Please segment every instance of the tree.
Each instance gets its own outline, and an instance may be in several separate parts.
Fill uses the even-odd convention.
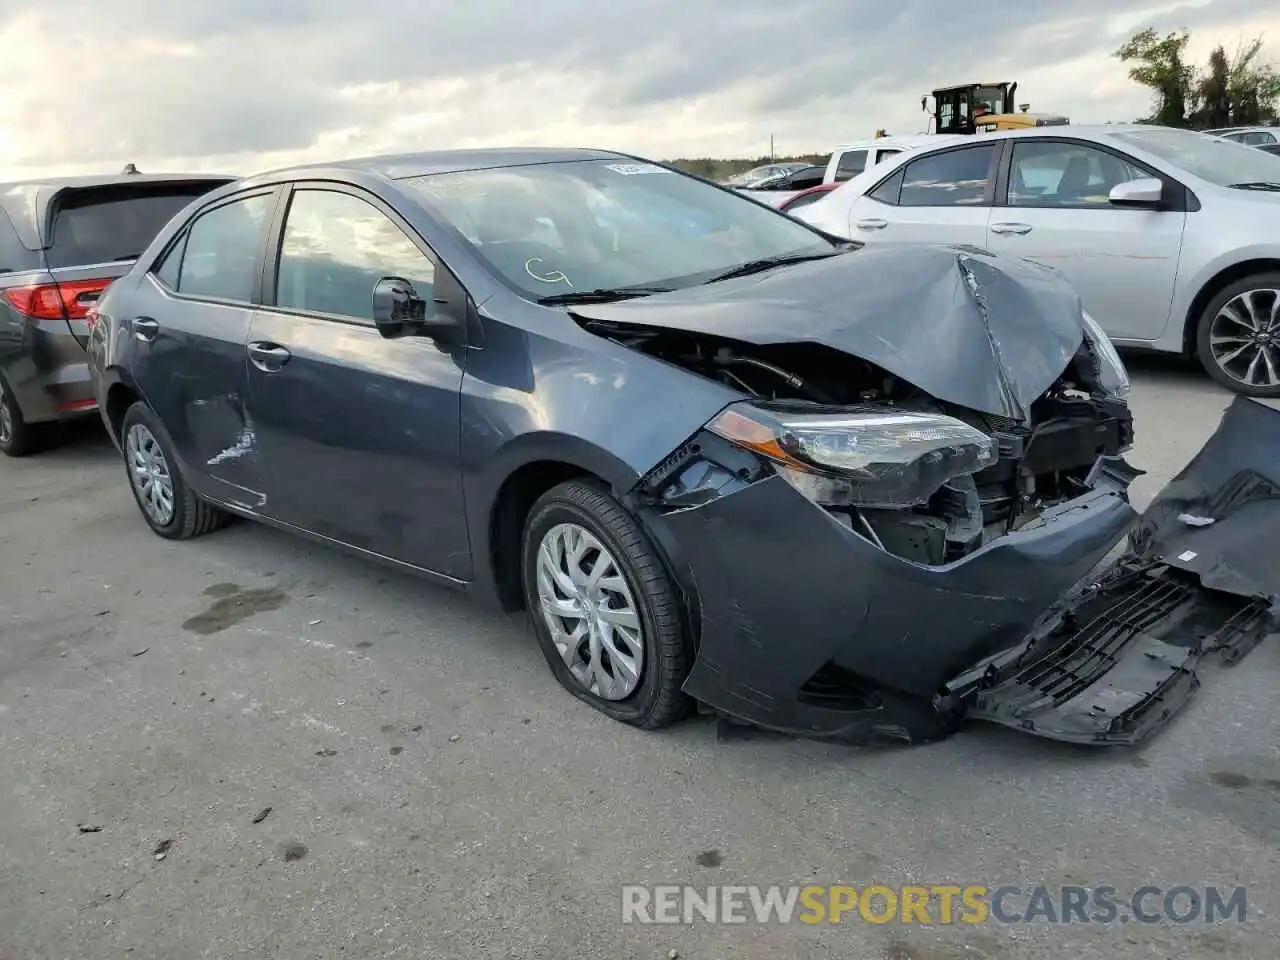
[[[1130,64],[1129,75],[1132,80],[1151,89],[1154,97],[1154,111],[1150,122],[1170,126],[1187,126],[1188,103],[1194,98],[1195,68],[1185,63],[1184,54],[1191,37],[1186,30],[1159,36],[1153,28],[1148,28],[1136,34],[1113,54],[1123,63]]]
[[[1233,62],[1229,65],[1227,83],[1232,125],[1253,125],[1274,120],[1277,115],[1277,103],[1280,99],[1280,78],[1271,64],[1256,64],[1263,42],[1262,38],[1258,37],[1246,46],[1240,48]]]
[[[1130,66],[1129,77],[1152,90],[1154,107],[1152,116],[1137,122],[1202,129],[1265,123],[1275,119],[1280,98],[1280,77],[1272,65],[1258,62],[1264,40],[1259,37],[1238,49],[1234,58],[1229,58],[1221,45],[1210,53],[1205,71],[1201,72],[1186,62],[1185,53],[1191,35],[1185,30],[1159,35],[1151,27],[1137,33],[1113,55]]]
[[[1233,106],[1231,84],[1231,66],[1222,46],[1218,46],[1210,53],[1207,72],[1200,80],[1197,87],[1198,106],[1190,118],[1192,125],[1202,129],[1220,128],[1232,125]]]

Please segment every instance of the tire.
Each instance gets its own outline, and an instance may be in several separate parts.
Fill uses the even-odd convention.
[[[12,458],[24,457],[42,451],[51,445],[56,433],[57,424],[29,424],[24,419],[15,397],[1,378],[0,380],[0,451]]]
[[[121,426],[121,445],[130,488],[145,521],[155,533],[166,539],[185,540],[208,533],[224,525],[229,518],[228,514],[202,499],[191,489],[182,476],[164,431],[155,415],[143,401],[137,401],[127,410]],[[140,447],[153,471],[151,477],[153,483],[158,479],[154,469],[162,467],[169,481],[171,508],[166,515],[153,513],[135,477],[135,443]]]
[[[527,608],[543,652],[554,675],[570,693],[614,719],[644,729],[658,729],[680,721],[691,713],[695,704],[681,689],[691,666],[692,650],[683,620],[680,598],[657,551],[629,512],[599,482],[573,480],[551,489],[534,504],[526,522],[522,544],[521,570]],[[544,612],[540,589],[540,551],[545,541],[555,547],[558,534],[573,538],[575,529],[585,535],[611,556],[617,576],[604,578],[615,584],[624,583],[630,598],[610,589],[596,596],[609,598],[606,608],[587,600],[586,605],[599,610],[626,604],[628,599],[637,616],[640,636],[612,627],[616,650],[628,647],[642,651],[633,688],[626,691],[628,671],[615,666],[607,656],[599,659],[616,686],[611,690],[575,675],[558,648],[552,626]],[[588,630],[582,646],[611,626],[607,615],[595,619],[595,634]],[[554,619],[564,628],[576,623],[587,629],[588,617]],[[600,551],[590,550],[583,556],[587,562],[601,557]],[[613,658],[635,667],[636,661],[613,654]],[[582,596],[590,597],[590,589],[584,586]]]
[[[1275,372],[1276,384],[1258,383],[1247,382],[1247,360],[1260,352],[1255,349],[1247,349],[1239,360],[1229,363],[1226,369],[1215,355],[1211,341],[1213,336],[1238,330],[1244,336],[1249,332],[1239,324],[1230,323],[1225,317],[1219,321],[1219,316],[1232,301],[1237,301],[1234,312],[1240,316],[1243,312],[1239,299],[1255,293],[1256,311],[1262,313],[1261,320],[1266,322],[1280,298],[1280,271],[1254,274],[1230,284],[1212,298],[1199,318],[1196,333],[1196,356],[1211,378],[1233,392],[1251,397],[1280,398],[1280,327],[1270,330],[1265,352],[1270,354]],[[1265,358],[1260,358],[1257,372],[1266,375]]]

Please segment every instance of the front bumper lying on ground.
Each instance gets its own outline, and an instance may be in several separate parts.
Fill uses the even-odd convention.
[[[1085,494],[1048,511],[1037,526],[998,538],[959,562],[927,568],[888,554],[808,502],[780,477],[752,480],[696,458],[681,469],[698,473],[684,479],[685,492],[702,490],[694,505],[644,511],[649,527],[664,545],[698,606],[699,649],[685,692],[723,715],[770,729],[846,742],[931,740],[946,735],[965,714],[1057,739],[1096,744],[1138,743],[1170,720],[1199,686],[1194,666],[1215,649],[1236,660],[1276,628],[1280,578],[1280,413],[1249,400],[1237,399],[1206,446],[1139,519],[1125,494],[1136,473],[1117,457],[1099,460]],[[1077,587],[1133,526],[1130,549],[1081,588]]]

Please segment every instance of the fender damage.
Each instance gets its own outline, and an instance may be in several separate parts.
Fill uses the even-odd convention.
[[[713,305],[698,291],[577,311],[585,329],[741,390],[759,410],[931,411],[966,421],[999,443],[998,461],[975,473],[954,477],[925,502],[837,507],[814,500],[772,463],[705,428],[641,480],[630,503],[664,549],[690,600],[699,646],[684,691],[724,717],[784,732],[846,742],[919,742],[945,737],[966,717],[984,719],[1050,738],[1097,745],[1141,742],[1171,720],[1200,686],[1196,666],[1216,651],[1236,660],[1276,628],[1276,489],[1280,489],[1280,414],[1251,401],[1237,400],[1200,454],[1139,519],[1128,501],[1128,486],[1139,473],[1120,457],[1132,444],[1132,419],[1102,338],[1081,328],[1079,301],[1048,273],[971,254],[914,251],[809,265],[731,285]],[[901,283],[883,282],[905,269],[923,283],[934,309],[921,314]],[[855,297],[849,278],[874,266],[877,294]],[[1099,567],[1128,532],[1132,543],[1119,559]]]

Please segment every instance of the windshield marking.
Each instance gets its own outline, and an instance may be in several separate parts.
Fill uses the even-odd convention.
[[[543,259],[539,257],[532,257],[527,260],[525,264],[525,270],[528,275],[539,282],[551,284],[562,282],[571,288],[575,287],[565,273],[560,270],[552,270],[544,276],[538,274],[533,271],[532,265],[536,263],[544,263]]]

